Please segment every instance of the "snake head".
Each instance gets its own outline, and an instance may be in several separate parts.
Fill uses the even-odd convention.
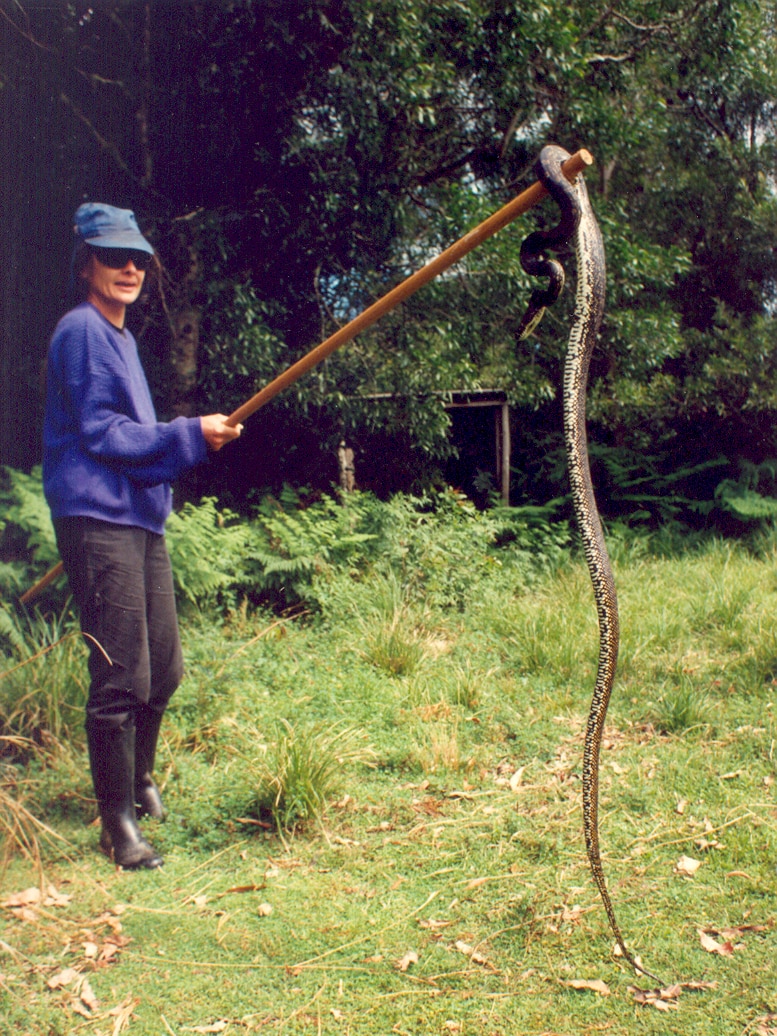
[[[526,271],[536,276],[549,276],[549,285],[544,289],[535,289],[531,294],[529,304],[520,322],[516,335],[517,340],[521,341],[526,339],[534,332],[541,321],[548,307],[554,303],[561,293],[565,282],[565,274],[563,266],[559,261],[542,256],[532,257],[529,262],[532,269],[528,269],[524,261],[522,245],[521,256],[521,262]],[[523,244],[530,240],[533,235],[529,236]]]

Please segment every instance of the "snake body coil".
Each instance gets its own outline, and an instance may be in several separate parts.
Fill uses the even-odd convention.
[[[547,247],[557,247],[575,236],[577,271],[575,310],[568,346],[563,385],[564,437],[573,506],[594,591],[599,629],[599,660],[585,737],[582,775],[584,831],[588,860],[614,935],[624,957],[637,971],[661,982],[637,962],[627,948],[615,916],[601,862],[598,825],[598,781],[602,737],[616,670],[619,642],[618,604],[612,569],[593,490],[588,457],[586,426],[586,393],[590,361],[604,311],[605,289],[605,258],[601,233],[592,211],[582,175],[572,185],[564,175],[560,166],[570,155],[559,146],[544,147],[535,166],[536,175],[562,210],[561,222],[555,231],[534,233],[527,238],[522,249],[522,261],[529,272],[543,272],[555,276],[534,261],[524,262],[524,256]],[[521,325],[525,336],[539,320],[535,296]]]

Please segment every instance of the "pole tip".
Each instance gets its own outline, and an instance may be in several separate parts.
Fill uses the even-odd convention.
[[[579,174],[583,172],[594,163],[593,155],[586,149],[580,149],[569,157],[562,165],[562,169],[565,175],[570,182],[574,182],[575,177]]]

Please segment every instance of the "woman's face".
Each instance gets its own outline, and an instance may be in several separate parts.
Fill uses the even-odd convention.
[[[135,262],[145,263],[145,253],[135,253],[117,249],[103,250],[103,253],[113,253],[106,256],[112,265],[105,265],[94,251],[82,274],[87,286],[87,300],[91,302],[109,319],[120,317],[123,322],[125,308],[136,301],[141,292],[145,277],[145,270],[137,267]]]

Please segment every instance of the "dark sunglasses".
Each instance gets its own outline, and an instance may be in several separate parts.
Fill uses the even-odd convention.
[[[153,255],[144,251],[131,249],[111,248],[105,248],[90,246],[97,259],[102,265],[115,270],[124,269],[131,260],[138,271],[145,271],[149,269],[153,260]]]

